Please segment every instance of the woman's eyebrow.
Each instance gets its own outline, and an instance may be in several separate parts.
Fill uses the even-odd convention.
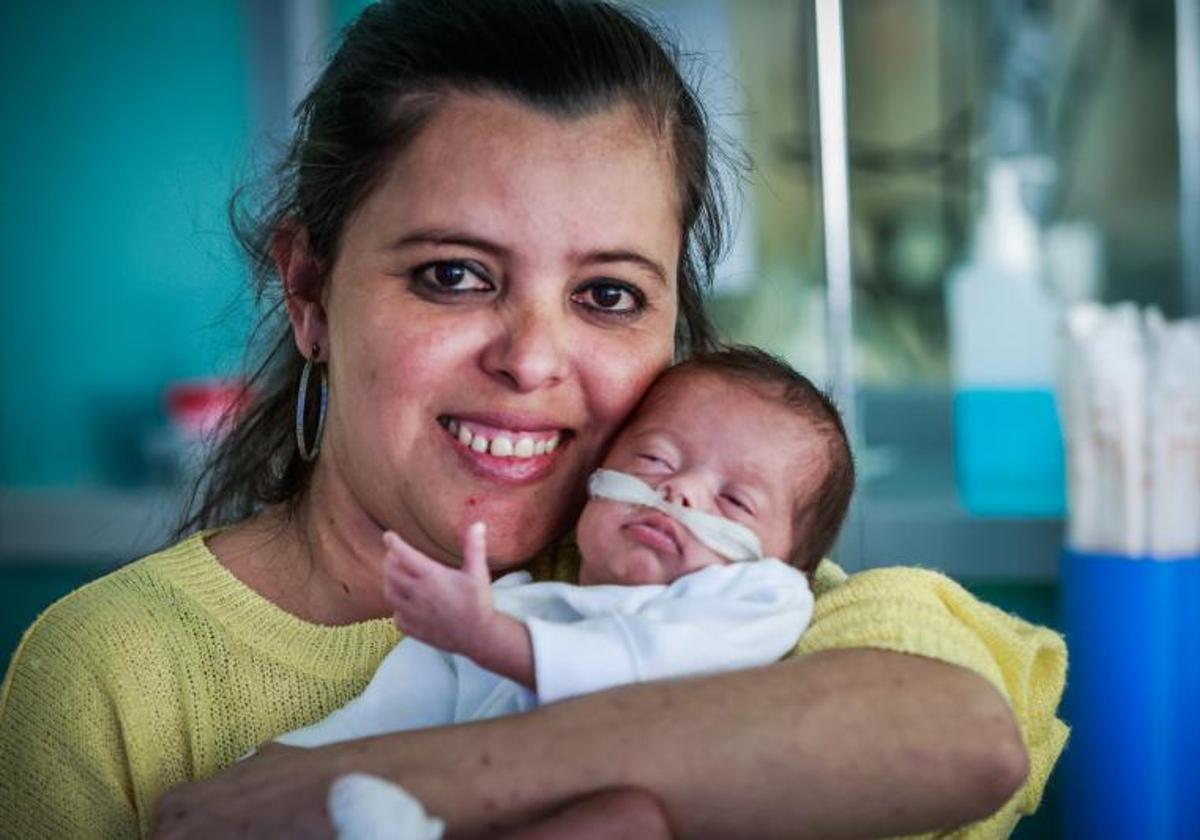
[[[388,247],[389,250],[397,250],[416,245],[460,246],[475,249],[499,257],[507,256],[509,252],[504,246],[486,239],[456,230],[437,228],[427,228],[414,231],[391,242]]]
[[[624,249],[590,251],[579,256],[579,261],[586,263],[600,263],[623,262],[633,263],[640,266],[649,272],[665,286],[669,286],[668,276],[664,267],[657,261],[635,251]]]
[[[475,249],[502,259],[510,254],[509,249],[497,243],[465,232],[441,228],[419,229],[392,241],[388,246],[388,250],[398,250],[416,245],[460,246]],[[625,249],[608,249],[587,252],[575,257],[581,263],[601,263],[624,262],[636,264],[649,272],[664,286],[669,285],[665,268],[659,262],[633,250]]]

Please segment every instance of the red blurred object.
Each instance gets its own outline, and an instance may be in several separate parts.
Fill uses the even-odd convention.
[[[250,394],[244,381],[240,379],[214,378],[182,381],[168,386],[165,396],[166,407],[172,426],[183,439],[201,439],[212,435],[226,422],[235,418],[250,403]]]

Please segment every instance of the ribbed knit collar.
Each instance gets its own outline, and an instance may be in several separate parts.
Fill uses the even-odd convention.
[[[331,678],[368,678],[381,660],[401,637],[389,618],[374,619],[341,626],[320,625],[306,621],[284,610],[249,587],[222,565],[204,542],[214,531],[197,532],[169,549],[147,558],[144,562],[167,580],[213,620],[225,627],[234,638],[285,664],[315,675]]]

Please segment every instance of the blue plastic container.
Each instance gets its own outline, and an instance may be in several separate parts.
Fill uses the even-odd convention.
[[[1062,561],[1062,617],[1070,658],[1063,716],[1072,730],[1062,762],[1064,837],[1161,839],[1200,838],[1200,557],[1174,560],[1153,560],[1067,552]]]
[[[968,388],[957,391],[954,397],[954,427],[956,474],[960,502],[967,511],[978,516],[1017,517],[1061,517],[1065,510],[1065,462],[1063,441],[1053,391],[1039,389]]]

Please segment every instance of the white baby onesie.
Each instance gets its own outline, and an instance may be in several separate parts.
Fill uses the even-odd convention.
[[[279,737],[280,744],[311,747],[350,739],[518,713],[546,703],[628,683],[701,674],[769,664],[792,648],[811,619],[813,599],[804,574],[780,561],[770,558],[752,562],[708,567],[664,585],[621,586],[617,585],[582,586],[551,582],[531,583],[527,572],[510,574],[493,584],[496,608],[527,624],[533,643],[537,693],[485,669],[463,656],[447,654],[414,639],[405,639],[386,656],[363,694],[322,721]]]

